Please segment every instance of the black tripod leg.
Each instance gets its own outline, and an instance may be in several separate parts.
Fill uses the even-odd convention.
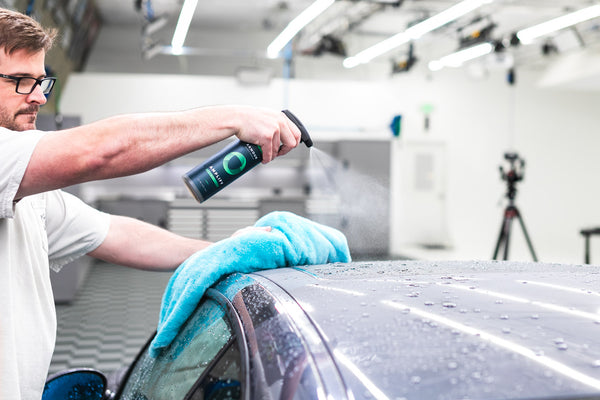
[[[510,231],[513,215],[512,213],[509,213],[505,219],[505,238],[504,253],[503,260],[508,260],[509,249],[509,245]]]
[[[525,237],[527,243],[533,259],[533,261],[537,262],[538,261],[537,257],[533,248],[533,246],[527,231],[523,220],[519,211],[515,207],[516,215],[519,221]]]
[[[505,224],[506,217],[504,217],[502,223],[501,222],[501,227],[497,241],[492,260],[496,260],[497,258],[498,253],[502,244],[504,240]]]
[[[506,249],[508,245],[508,234],[510,227],[510,222],[507,208],[504,213],[503,220],[501,224],[501,228],[495,249],[493,259],[496,260],[500,249],[503,244],[505,249],[505,255],[507,251]]]

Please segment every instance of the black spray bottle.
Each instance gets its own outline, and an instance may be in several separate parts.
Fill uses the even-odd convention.
[[[218,192],[258,164],[262,162],[262,152],[259,146],[237,140],[203,163],[197,166],[182,176],[184,182],[194,197],[199,202],[203,202]],[[313,143],[304,125],[288,110],[281,111],[301,130],[301,140],[307,147],[311,147]]]

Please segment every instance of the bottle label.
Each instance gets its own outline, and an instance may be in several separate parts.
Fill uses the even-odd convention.
[[[250,169],[262,161],[262,156],[260,147],[255,145],[237,141],[224,149],[210,159],[184,174],[183,179],[186,185],[190,191],[199,202],[206,200]]]

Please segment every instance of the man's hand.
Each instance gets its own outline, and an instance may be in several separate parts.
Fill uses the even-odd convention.
[[[236,136],[242,141],[258,145],[262,148],[262,163],[267,163],[273,160],[276,156],[281,156],[286,154],[300,143],[301,133],[299,129],[285,114],[267,109],[239,107],[236,110],[238,119]]]
[[[269,226],[265,227],[261,227],[249,226],[248,227],[242,228],[238,230],[231,235],[231,237],[234,237],[242,235],[251,233],[257,231],[263,231],[270,232],[272,228]]]

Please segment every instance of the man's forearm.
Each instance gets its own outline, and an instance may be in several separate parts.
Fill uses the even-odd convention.
[[[33,152],[17,193],[16,200],[29,195],[89,181],[124,176],[146,171],[185,154],[235,135],[241,140],[261,146],[263,162],[269,162],[276,156],[284,154],[300,143],[300,132],[298,127],[281,112],[238,106],[216,106],[178,112],[147,114],[134,114],[115,117],[67,130],[50,133],[41,138]]]
[[[166,230],[133,218],[112,215],[108,235],[102,244],[96,249],[87,255],[112,263],[140,269],[172,271],[192,254],[209,246],[211,242],[182,237]]]

